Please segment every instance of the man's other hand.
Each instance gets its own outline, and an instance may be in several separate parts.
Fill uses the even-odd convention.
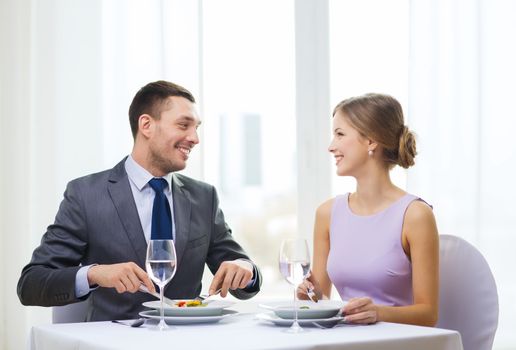
[[[88,271],[87,275],[90,286],[96,284],[101,287],[114,288],[120,293],[129,292],[133,293],[137,291],[142,282],[151,292],[155,292],[155,288],[148,276],[146,272],[133,262],[127,262],[125,263],[107,265],[93,265]]]
[[[216,273],[209,289],[209,295],[214,294],[216,290],[221,289],[220,295],[225,298],[229,290],[241,289],[246,288],[253,276],[254,269],[252,264],[247,261],[238,259],[236,260],[223,262]]]

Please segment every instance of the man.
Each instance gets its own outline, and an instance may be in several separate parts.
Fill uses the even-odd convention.
[[[261,283],[260,273],[233,238],[218,204],[218,198],[214,187],[174,172],[184,169],[190,152],[199,141],[197,129],[201,123],[195,109],[195,99],[189,91],[173,83],[158,81],[145,85],[135,96],[129,110],[129,118],[134,141],[132,153],[112,169],[73,180],[68,185],[54,223],[48,227],[39,247],[35,249],[31,261],[22,271],[17,290],[21,302],[25,305],[58,306],[89,299],[88,321],[135,318],[142,309],[141,303],[154,298],[144,293],[136,293],[141,283],[154,292],[154,286],[144,270],[147,242],[151,237],[154,199],[158,192],[148,184],[151,179],[166,180],[163,191],[168,201],[168,214],[171,219],[171,232],[165,232],[174,240],[178,258],[176,274],[165,290],[165,295],[171,299],[192,298],[201,293],[201,281],[205,263],[215,275],[209,289],[210,294],[221,288],[223,298],[229,292],[239,299],[248,299],[259,291]]]

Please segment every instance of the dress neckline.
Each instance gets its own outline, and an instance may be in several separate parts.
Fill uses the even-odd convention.
[[[367,215],[363,215],[357,214],[353,212],[349,204],[349,198],[351,193],[349,191],[346,195],[345,200],[345,206],[347,211],[352,215],[359,218],[371,218],[382,214],[390,209],[399,203],[405,198],[411,194],[407,193],[406,193],[398,199],[394,201],[385,208],[379,211],[372,214]]]

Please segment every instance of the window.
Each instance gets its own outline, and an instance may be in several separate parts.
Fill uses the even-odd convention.
[[[203,167],[206,181],[216,186],[227,222],[233,230],[235,237],[261,268],[264,279],[263,294],[287,293],[291,291],[286,284],[280,283],[283,279],[278,270],[278,251],[281,239],[296,232],[296,139],[295,94],[294,5],[291,1],[268,1],[203,1],[203,43],[202,47],[203,95],[203,139],[204,144]]]
[[[395,0],[391,1],[371,0],[355,1],[331,0],[330,4],[330,86],[332,107],[345,98],[371,92],[385,93],[393,96],[403,105],[406,123],[410,116],[407,116],[409,39],[409,0]],[[338,194],[355,191],[355,180],[348,177],[344,178],[333,175],[332,194]],[[391,178],[395,184],[401,188],[406,188],[406,173],[401,167],[395,167],[391,173]]]
[[[330,155],[325,148],[330,143],[330,108],[327,95],[329,90],[332,107],[343,98],[372,91],[390,93],[406,105],[408,77],[408,0],[399,0],[387,5],[378,0],[329,2],[329,21],[324,12],[328,10],[320,3],[228,1],[202,2],[202,65],[203,167],[204,179],[218,188],[222,208],[235,236],[261,268],[265,279],[263,295],[290,293],[279,273],[277,263],[277,252],[282,238],[297,234],[306,235],[311,245],[313,221],[316,206],[333,194],[354,190],[353,179],[334,176]],[[396,169],[392,178],[400,187],[405,188],[405,171]],[[305,100],[315,95],[314,102],[320,105],[307,113]],[[360,51],[360,55],[350,55],[350,48]],[[295,28],[300,31],[301,40],[295,37]],[[329,34],[330,40],[324,45],[323,37]],[[324,63],[328,58],[329,49],[330,70]],[[376,16],[369,11],[373,7],[378,9]],[[323,186],[332,180],[332,189]],[[378,27],[388,28],[378,34]]]

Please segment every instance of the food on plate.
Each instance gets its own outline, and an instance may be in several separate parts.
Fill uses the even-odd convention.
[[[179,307],[203,307],[207,305],[205,304],[204,304],[199,300],[183,300],[175,303],[176,306]]]
[[[300,309],[309,309],[309,306],[301,306]]]

